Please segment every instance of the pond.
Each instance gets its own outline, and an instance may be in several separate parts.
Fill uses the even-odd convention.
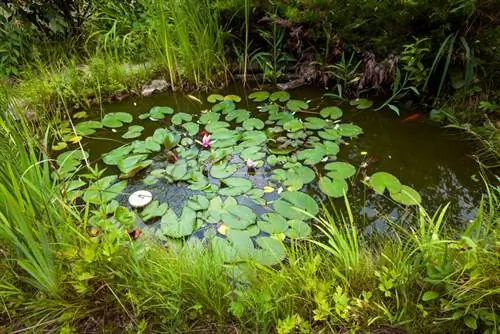
[[[445,130],[420,118],[420,114],[408,111],[399,117],[389,110],[373,111],[368,100],[340,102],[323,96],[324,92],[317,88],[302,88],[291,92],[246,90],[238,85],[215,93],[190,95],[167,93],[143,99],[137,98],[104,106],[104,110],[88,116],[95,121],[74,118],[73,122],[91,163],[107,169],[100,181],[85,190],[86,180],[73,178],[68,194],[74,198],[82,196],[83,200],[95,205],[107,205],[103,214],[95,214],[95,224],[111,215],[118,221],[152,230],[161,239],[169,241],[210,235],[212,244],[223,249],[229,259],[251,256],[269,265],[279,260],[282,252],[278,240],[307,237],[312,233],[311,222],[323,204],[331,206],[328,196],[333,197],[333,205],[342,207],[345,190],[359,226],[365,233],[384,232],[390,220],[402,224],[415,212],[416,204],[420,204],[431,213],[450,201],[449,222],[459,226],[473,218],[483,190],[469,144],[461,140],[457,132]],[[63,178],[77,171],[83,157],[80,150],[64,152],[58,159]],[[128,196],[139,189],[152,192],[153,202],[142,210],[133,210],[128,203]],[[58,127],[64,141],[77,142],[68,125],[64,123]],[[120,204],[129,210],[116,210]]]

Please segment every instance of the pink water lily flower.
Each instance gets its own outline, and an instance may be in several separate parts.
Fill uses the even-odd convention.
[[[202,141],[202,146],[205,148],[209,148],[212,143],[211,140],[211,136],[206,134],[204,136],[203,134]]]

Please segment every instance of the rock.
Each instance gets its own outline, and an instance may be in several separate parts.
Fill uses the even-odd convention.
[[[168,82],[165,80],[161,79],[158,79],[154,80],[149,84],[143,86],[142,88],[142,92],[141,92],[143,96],[151,96],[154,92],[161,91],[165,90],[168,86]]]

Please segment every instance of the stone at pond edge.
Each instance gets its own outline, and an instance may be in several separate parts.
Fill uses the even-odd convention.
[[[160,91],[164,90],[168,87],[168,83],[166,80],[160,79],[158,80],[154,80],[149,84],[143,86],[142,89],[141,94],[144,96],[150,96],[156,91]]]
[[[144,190],[140,190],[135,192],[130,195],[128,200],[130,205],[135,208],[141,208],[147,206],[152,200],[153,196],[151,192]]]

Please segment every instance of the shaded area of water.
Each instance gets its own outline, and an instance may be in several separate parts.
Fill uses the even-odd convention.
[[[356,210],[366,218],[365,225],[367,233],[374,229],[381,230],[385,229],[385,223],[381,216],[390,218],[402,217],[406,212],[393,202],[369,191],[361,182],[365,174],[370,175],[378,171],[384,171],[394,174],[404,183],[416,189],[421,195],[423,200],[422,205],[432,213],[441,205],[451,201],[450,213],[453,223],[459,225],[465,223],[474,216],[475,210],[484,191],[483,184],[472,179],[479,176],[477,166],[471,157],[472,150],[469,144],[461,138],[458,132],[443,129],[422,119],[403,122],[408,112],[399,117],[391,111],[357,110],[348,104],[322,97],[323,91],[317,88],[308,87],[299,89],[291,92],[293,98],[311,100],[309,110],[304,116],[319,112],[322,107],[338,105],[344,110],[343,122],[352,122],[362,127],[364,131],[363,135],[342,146],[339,155],[339,160],[349,162],[359,169],[356,180],[349,193],[349,200]],[[212,106],[205,102],[207,94],[194,94],[203,104],[183,94],[166,93],[147,98],[136,98],[119,103],[104,106],[104,112],[127,112],[132,114],[136,123],[145,127],[141,139],[151,135],[157,127],[169,127],[168,119],[157,122],[138,120],[136,116],[147,111],[154,106],[171,106],[176,112],[197,113],[203,109],[208,109]],[[110,136],[110,130],[101,130],[94,135],[95,139],[85,143],[86,148],[90,153],[92,160],[98,160],[101,155],[126,142],[121,136],[127,129],[126,125]],[[153,191],[155,198],[178,204],[171,206],[179,208],[192,193],[184,188],[166,184]],[[258,105],[245,100],[247,93],[242,86],[234,86],[219,92],[225,94],[238,94],[244,99],[237,107],[245,107],[253,113],[252,117],[260,117],[254,108]],[[265,172],[251,178],[253,183],[259,187],[266,186],[271,169],[267,168]],[[307,191],[319,198],[326,200],[316,185],[309,185]],[[138,178],[135,182],[131,182],[127,192],[144,187]],[[263,209],[252,205],[257,212]],[[274,196],[266,195],[269,201]],[[245,170],[241,170],[237,174],[244,174]],[[366,168],[358,168],[366,164]]]

